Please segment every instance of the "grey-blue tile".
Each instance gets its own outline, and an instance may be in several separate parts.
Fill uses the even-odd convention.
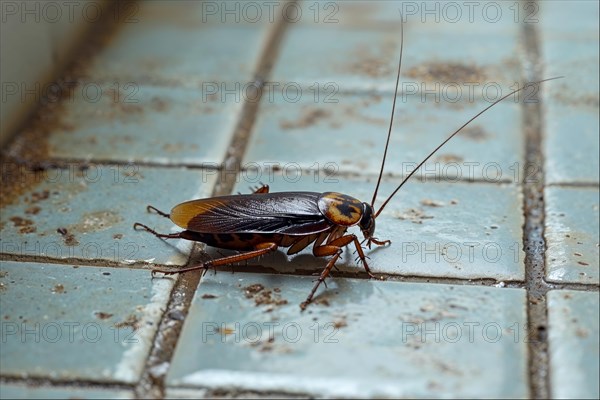
[[[218,8],[216,16],[205,9],[206,3],[191,4],[192,8],[183,3],[174,6],[170,4],[151,2],[151,4],[143,3],[130,11],[131,15],[123,15],[124,21],[105,47],[92,59],[91,64],[83,71],[85,75],[98,82],[111,82],[115,79],[147,84],[190,87],[196,89],[200,88],[203,82],[211,81],[224,82],[246,82],[252,79],[258,56],[262,50],[269,28],[274,24],[265,19],[252,23],[247,23],[245,18],[237,18],[242,16],[241,11],[235,11],[226,16],[226,2],[209,2]]]
[[[371,29],[340,24],[294,25],[288,33],[272,74],[272,80],[282,84],[288,82],[307,88],[333,83],[343,91],[372,90],[393,93],[400,49],[400,16],[397,26],[385,25],[386,29]],[[409,19],[406,25],[404,41],[402,84],[401,89],[408,83],[416,84],[419,90],[432,90],[440,93],[458,88],[465,92],[472,90],[479,93],[504,85],[511,85],[519,80],[519,59],[515,54],[518,48],[518,25],[513,24],[503,33],[482,29],[472,32],[473,23],[444,24],[442,29],[436,24],[422,24],[418,19]]]
[[[531,17],[531,22],[538,24],[537,27],[545,34],[557,37],[567,35],[572,38],[577,37],[598,37],[598,30],[599,22],[597,17],[599,10],[599,3],[585,0],[560,0],[558,1],[544,2],[528,5],[528,11]]]
[[[600,256],[598,240],[599,224],[599,195],[598,188],[547,187],[545,191],[546,215],[545,231],[546,249],[546,277],[549,281],[561,283],[579,283],[598,284],[600,280]]]
[[[542,38],[541,47],[544,65],[546,66],[545,73],[547,77],[564,76],[561,80],[554,83],[547,89],[552,99],[560,105],[567,104],[572,104],[585,109],[598,109],[599,64],[599,55],[600,51],[596,45],[598,41],[598,34],[581,37],[573,37],[567,34],[557,34],[554,30],[552,34],[546,32]]]
[[[167,212],[177,203],[194,198],[208,196],[213,188],[215,171],[195,171],[179,169],[161,169],[145,167],[133,164],[114,166],[90,166],[88,170],[78,171],[78,163],[72,163],[70,168],[44,171],[35,175],[20,166],[5,170],[17,181],[32,182],[22,194],[16,196],[13,202],[2,207],[1,244],[1,253],[21,256],[73,260],[100,260],[104,263],[131,264],[138,262],[179,265],[187,263],[190,242],[180,241],[163,241],[146,232],[133,230],[134,222],[141,222],[163,233],[179,231],[169,219],[147,212],[146,206],[150,204]]]
[[[298,306],[313,285],[312,277],[302,277],[219,272],[216,276],[210,272],[203,278],[185,322],[167,380],[167,386],[255,390],[338,397],[413,397],[452,397],[475,396],[485,392],[492,396],[524,397],[528,394],[527,377],[526,345],[521,336],[525,319],[524,290],[386,282],[345,279],[330,280],[328,289],[324,289],[303,314]]]
[[[284,14],[293,25],[302,25],[334,27],[346,26],[370,28],[380,28],[383,24],[391,28],[400,26],[400,13],[403,9],[403,2],[395,0],[390,1],[384,0],[341,2],[326,2],[316,3],[309,1],[304,0],[296,2],[295,6],[290,6],[288,11]]]
[[[546,121],[546,129],[547,135],[544,143],[546,182],[550,184],[565,184],[575,183],[596,184],[600,182],[599,162],[598,155],[600,151],[599,136],[599,118],[597,98],[596,105],[590,108],[582,104],[562,104],[552,99],[547,103]]]
[[[470,22],[464,19],[456,23],[439,23],[427,18],[425,24],[417,19],[409,20],[407,24],[408,29],[405,35],[402,65],[403,70],[402,79],[403,84],[414,82],[423,85],[420,90],[448,91],[452,93],[452,88],[459,87],[463,94],[463,98],[467,100],[470,90],[479,96],[493,96],[501,89],[506,95],[509,91],[508,87],[516,88],[520,75],[520,34],[519,25],[507,20],[497,24],[484,21]]]
[[[522,280],[524,276],[524,254],[522,250],[522,197],[517,186],[505,185],[429,183],[412,182],[407,184],[387,206],[377,220],[375,238],[392,240],[391,246],[366,250],[369,265],[374,272],[408,276],[446,277],[468,279],[488,278],[500,281]],[[263,174],[260,180],[271,185],[271,192],[289,191],[342,192],[370,204],[376,180],[368,179],[315,176],[309,172],[304,171],[297,176],[299,180],[292,176]],[[321,271],[327,260],[312,256],[312,245],[294,256],[288,257],[285,249],[248,262],[287,272],[307,270]],[[363,267],[355,261],[355,247],[350,243],[338,263],[338,268],[347,271],[363,271]],[[386,179],[382,183],[375,206],[376,211],[401,181]],[[241,180],[235,190],[245,193],[254,182]],[[363,236],[357,226],[347,232],[356,234],[361,241]],[[211,248],[207,249],[214,258],[221,255]]]
[[[243,100],[241,89],[234,94],[230,93],[226,99],[221,99],[221,87],[215,84],[209,89],[195,90],[149,86],[127,81],[101,85],[88,82],[72,89],[72,99],[65,101],[58,110],[59,120],[49,131],[47,155],[59,158],[130,162],[149,162],[157,164],[207,164],[215,166],[223,160],[237,121]],[[215,98],[209,93],[217,93]]]
[[[430,32],[445,32],[452,31],[471,35],[492,32],[496,35],[513,34],[519,29],[519,23],[525,20],[531,20],[536,16],[526,4],[495,2],[482,3],[440,2],[433,3],[395,0],[371,0],[335,2],[324,2],[316,3],[309,0],[303,0],[289,6],[287,10],[280,6],[282,13],[293,25],[304,25],[330,27],[346,27],[380,29],[399,29],[401,16],[403,16],[406,30],[410,32],[414,30],[426,30]]]
[[[322,96],[315,102],[314,92],[303,91],[302,96],[297,103],[283,96],[271,98],[264,97],[244,161],[245,166],[249,168],[257,163],[264,168],[267,163],[279,163],[280,168],[299,166],[308,169],[333,168],[337,171],[359,173],[378,174],[385,144],[392,104],[392,96],[364,95],[330,94],[330,98]],[[452,181],[456,179],[490,182],[521,182],[524,150],[521,128],[521,114],[519,104],[509,101],[498,105],[466,128],[429,160],[417,174],[430,177],[440,176]],[[416,95],[399,95],[385,172],[397,175],[406,175],[434,149],[455,131],[489,103],[470,104],[460,103],[453,107],[444,102],[436,103],[434,97]]]
[[[397,66],[397,54],[399,50],[399,30],[376,30],[351,28],[340,26],[312,26],[299,25],[291,27],[287,33],[270,79],[282,85],[288,82],[291,88],[298,87],[307,88],[331,84],[343,91],[355,90],[378,89],[393,90],[394,79]]]
[[[598,398],[600,394],[598,377],[600,373],[600,352],[599,348],[600,336],[599,321],[600,305],[598,292],[580,292],[569,290],[555,290],[548,293],[549,348],[550,356],[550,373],[551,393],[554,398]]]
[[[88,399],[134,399],[133,391],[129,391],[121,389],[104,389],[92,388],[44,386],[29,386],[17,384],[2,384],[0,387],[0,397],[4,399],[63,399],[67,398]]]
[[[2,262],[0,281],[1,285],[3,343],[0,353],[3,375],[22,378],[35,377],[64,380],[79,380],[134,383],[139,379],[174,282],[167,279],[152,280],[147,271],[138,270],[11,262]]]
[[[546,138],[544,145],[546,159],[547,183],[596,183],[600,182],[598,156],[600,149],[598,136],[599,126],[598,108],[599,100],[600,51],[598,47],[598,3],[586,1],[555,1],[540,3],[540,30],[541,48],[546,76],[565,76],[561,80],[553,82],[544,87],[545,95]]]
[[[443,2],[433,3],[393,0],[384,0],[341,2],[332,4],[326,2],[321,5],[321,9],[317,11],[310,1],[303,0],[308,12],[302,9],[303,23],[327,25],[331,26],[334,24],[360,26],[382,29],[383,24],[387,29],[391,25],[398,27],[402,14],[407,29],[425,29],[431,32],[441,32],[451,30],[465,34],[477,34],[493,32],[497,35],[508,34],[515,34],[521,22],[533,21],[536,15],[534,11],[526,4],[504,3],[500,2],[478,3]]]

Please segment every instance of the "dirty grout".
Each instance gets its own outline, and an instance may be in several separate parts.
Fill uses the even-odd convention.
[[[160,368],[170,364],[173,355],[196,289],[200,281],[202,270],[180,276],[173,289],[170,301],[159,325],[156,337],[141,378],[135,390],[136,396],[142,398],[165,398],[165,379],[168,368]],[[245,99],[242,110],[231,141],[221,166],[240,165],[249,140],[259,107],[261,94],[259,90],[259,99],[251,101]],[[279,48],[285,33],[288,21],[280,18],[271,28],[255,69],[254,80],[259,88],[264,86],[264,82],[268,76],[277,57]],[[230,194],[233,189],[237,179],[237,174],[220,174],[212,194],[214,196]],[[198,259],[202,253],[200,245],[196,245],[193,250],[190,263]],[[242,171],[238,168],[238,173]]]
[[[531,337],[528,342],[529,352],[528,356],[530,397],[536,399],[550,397],[549,383],[548,324],[546,294],[553,286],[545,282],[545,250],[546,245],[543,235],[545,218],[544,197],[544,156],[542,150],[543,128],[544,130],[541,105],[537,102],[528,104],[522,103],[523,119],[523,128],[525,135],[525,165],[538,165],[533,177],[523,182],[523,206],[525,221],[523,228],[525,259],[525,285],[527,292],[527,331]],[[534,25],[524,24],[521,33],[524,43],[525,75],[526,81],[536,81],[542,78],[539,34]]]

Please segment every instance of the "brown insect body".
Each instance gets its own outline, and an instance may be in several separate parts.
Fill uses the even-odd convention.
[[[171,234],[161,234],[140,223],[134,223],[134,229],[139,227],[161,238],[184,239],[201,242],[214,247],[244,251],[240,254],[215,259],[199,265],[178,269],[154,269],[151,273],[173,274],[215,267],[252,259],[274,251],[279,247],[288,248],[287,255],[295,254],[312,244],[314,255],[318,257],[331,256],[301,308],[310,303],[318,287],[329,275],[342,253],[343,248],[353,243],[358,253],[358,257],[369,276],[373,277],[368,266],[361,244],[355,234],[347,234],[347,228],[359,225],[369,249],[372,243],[379,246],[389,244],[390,240],[380,241],[374,237],[376,219],[388,203],[399,190],[428,159],[464,128],[479,116],[500,102],[528,86],[523,86],[502,97],[486,107],[456,130],[413,169],[375,212],[374,205],[384,168],[392,127],[400,74],[403,46],[401,41],[400,55],[390,124],[378,181],[370,204],[341,193],[289,192],[269,193],[269,186],[263,185],[252,194],[223,196],[189,201],[176,205],[169,215],[151,206],[147,209],[152,210],[163,216],[168,217],[185,231]],[[537,84],[560,77],[534,82]]]
[[[279,247],[289,247],[288,254],[292,255],[302,250],[315,241],[319,244],[329,242],[344,230],[335,228],[354,226],[361,221],[363,204],[349,196],[337,193],[293,192],[266,193],[268,187],[264,186],[259,189],[261,194],[225,196],[190,201],[176,205],[168,216],[172,221],[185,230],[182,235],[215,247],[236,250],[249,250],[262,243],[275,243]]]
[[[360,258],[367,272],[372,276],[368,267],[364,253],[355,235],[345,233],[349,227],[359,225],[366,239],[371,239],[374,231],[374,218],[371,206],[345,194],[330,192],[323,193],[309,192],[290,192],[268,193],[269,187],[264,185],[253,194],[224,196],[188,201],[175,206],[168,215],[151,206],[147,207],[168,218],[185,230],[175,234],[161,234],[142,224],[136,223],[133,228],[140,227],[162,238],[178,238],[201,242],[214,247],[244,251],[248,253],[226,257],[208,262],[202,265],[176,270],[155,269],[152,273],[159,272],[170,274],[217,266],[245,260],[262,255],[281,247],[288,248],[287,255],[294,255],[313,243],[313,255],[318,256],[332,256],[318,283],[322,282],[329,273],[342,252],[342,247],[354,242]],[[308,304],[317,288],[317,284],[304,304]]]

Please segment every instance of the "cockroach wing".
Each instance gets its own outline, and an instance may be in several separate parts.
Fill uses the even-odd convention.
[[[303,235],[322,232],[330,228],[331,224],[321,213],[318,206],[318,200],[322,193],[306,192],[281,192],[275,193],[236,195],[224,196],[194,200],[182,203],[174,207],[171,212],[170,217],[174,223],[185,229],[200,233],[274,233],[290,235]]]

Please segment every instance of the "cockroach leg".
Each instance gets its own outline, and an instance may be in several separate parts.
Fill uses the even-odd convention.
[[[133,226],[134,230],[138,230],[138,227],[160,238],[166,238],[173,239],[182,238],[181,235],[181,231],[180,233],[164,234],[159,233],[154,230],[143,224],[135,222]]]
[[[369,238],[367,242],[367,245],[370,250],[371,246],[371,243],[373,243],[378,246],[382,246],[391,245],[391,240],[385,240],[381,241],[375,238]]]
[[[317,280],[311,291],[305,301],[300,304],[301,309],[303,312],[311,302],[313,297],[321,283],[324,283],[326,278],[328,277],[332,269],[342,253],[341,247],[329,245],[323,245],[312,250],[316,253],[318,252],[319,256],[323,256],[332,255],[331,252],[333,252],[333,257],[329,261]]]
[[[152,276],[156,273],[161,273],[168,275],[187,272],[201,269],[208,270],[206,269],[230,264],[258,257],[277,250],[278,247],[276,243],[269,242],[260,244],[255,247],[255,250],[249,251],[245,253],[220,258],[189,267],[178,269],[170,269],[156,268],[152,270]]]
[[[262,194],[269,193],[269,185],[263,184],[261,181],[261,186],[252,188],[250,189],[253,190],[253,194]]]
[[[313,254],[318,257],[333,256],[328,263],[315,284],[306,300],[300,305],[301,309],[304,310],[312,300],[313,297],[321,283],[324,283],[325,280],[329,275],[343,251],[342,248],[354,242],[358,256],[370,278],[376,278],[371,272],[368,266],[364,252],[358,239],[354,234],[349,234],[336,239],[326,245],[318,246],[313,247]]]
[[[155,207],[150,205],[147,206],[147,211],[150,212],[154,211],[155,212],[159,215],[163,216],[164,217],[170,218],[170,214],[163,212],[159,210]]]
[[[254,194],[262,194],[269,193],[269,185],[264,184],[261,182],[260,181],[260,186],[250,187],[249,188],[253,195]],[[242,193],[238,191],[237,193],[238,195],[242,195]]]
[[[351,237],[354,244],[356,248],[356,252],[358,253],[358,258],[362,263],[364,267],[366,272],[369,276],[371,278],[376,278],[371,272],[367,262],[367,258],[368,258],[364,253],[361,244],[358,239],[355,235],[346,235]]]

